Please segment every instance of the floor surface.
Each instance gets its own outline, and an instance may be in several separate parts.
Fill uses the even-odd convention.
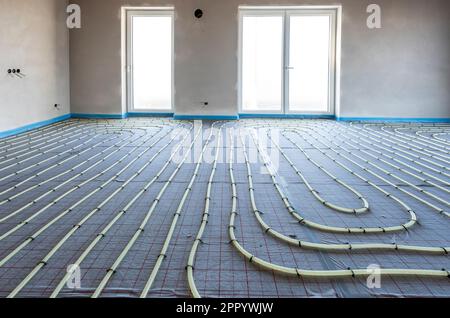
[[[128,119],[124,120],[69,120],[16,136],[0,140],[0,297],[192,297],[194,285],[201,297],[450,297],[450,218],[450,124],[432,124],[343,123],[321,120],[245,120],[237,122],[180,122],[167,119]],[[258,259],[299,271],[297,275],[286,275],[259,266]],[[431,271],[391,275],[382,272],[386,269],[410,269]],[[237,191],[236,210],[233,215],[232,171]],[[273,235],[274,231],[303,244],[289,243]],[[251,263],[236,246],[237,241],[250,254]],[[344,213],[340,208],[361,209],[361,213]],[[341,250],[330,248],[336,244],[351,247]],[[236,236],[235,243],[230,235],[230,224]],[[305,247],[308,243],[317,243],[317,248]],[[381,249],[365,244],[384,244]],[[253,187],[249,185],[249,169],[253,180]],[[338,269],[343,277],[330,274]],[[234,154],[230,171],[230,149]],[[286,202],[290,205],[295,214],[289,213]],[[360,229],[360,234],[344,229]],[[191,254],[195,241],[198,248]],[[204,161],[196,161],[203,154]],[[264,228],[261,219],[270,229]]]

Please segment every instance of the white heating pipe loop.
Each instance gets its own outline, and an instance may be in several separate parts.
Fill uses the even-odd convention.
[[[366,234],[381,233],[402,231],[415,225],[417,221],[417,217],[414,211],[404,203],[394,196],[377,186],[373,185],[379,190],[403,206],[410,216],[410,220],[402,225],[379,228],[381,227],[341,227],[324,225],[306,219],[300,215],[292,205],[287,197],[279,185],[277,185],[276,176],[271,169],[267,168],[270,164],[266,157],[263,153],[260,147],[255,140],[255,144],[258,151],[265,164],[265,168],[268,172],[277,191],[285,205],[288,212],[302,224],[315,229],[322,231],[334,233],[339,233],[343,234],[348,233],[355,233]],[[253,190],[253,184],[250,189]],[[242,139],[240,143],[244,143]],[[288,138],[288,140],[293,141]]]
[[[406,194],[420,202],[435,210],[440,214],[450,217],[450,213],[445,211],[443,208],[437,206],[402,188],[368,169],[368,168],[361,165],[347,156],[336,150],[332,148],[330,149],[339,156],[356,165],[365,171],[375,176],[379,179],[385,182],[393,187],[398,190]],[[329,142],[339,147],[349,154],[356,157],[365,162],[367,162],[367,160],[344,148],[334,142],[334,141],[323,135],[320,135],[324,138]],[[311,146],[325,155],[329,157],[324,151],[316,147],[314,144],[310,143]],[[322,141],[311,135],[309,132],[305,131],[310,137],[319,142],[325,145]],[[395,175],[381,168],[379,170],[388,175],[394,177]],[[302,137],[306,142],[307,140],[296,131],[293,131],[298,135]],[[369,163],[370,165],[375,166],[378,168],[380,167],[370,162]],[[442,199],[440,201],[446,202],[446,200]],[[402,179],[403,182],[407,182],[406,180]],[[419,192],[424,193],[424,190]],[[412,184],[408,182],[411,187]]]
[[[186,268],[188,279],[188,283],[191,293],[194,298],[201,298],[196,285],[194,276],[195,264],[197,253],[199,247],[203,242],[203,235],[207,226],[209,217],[211,212],[210,212],[212,197],[212,188],[217,168],[218,161],[219,157],[222,133],[223,124],[218,130],[217,139],[215,149],[215,154],[214,158],[213,165],[207,185],[207,188],[205,200],[205,206],[203,212],[200,228],[194,241],[189,255],[187,264]]]
[[[357,127],[351,123],[350,127],[354,128],[357,130],[363,131],[375,137],[390,143],[394,144],[396,146],[390,146],[394,149],[401,152],[414,157],[417,159],[424,161],[445,170],[450,171],[450,167],[448,165],[450,162],[440,158],[436,158],[436,157],[420,150],[415,149],[411,147],[403,145],[386,137],[385,138],[383,134],[371,129],[365,129]],[[446,165],[437,162],[420,156],[420,155],[440,161],[443,161]],[[340,122],[338,125],[342,125]]]
[[[164,184],[153,203],[150,207],[146,214],[144,219],[138,229],[123,250],[103,279],[97,288],[91,298],[98,298],[101,294],[108,283],[112,277],[117,271],[124,258],[126,257],[130,249],[131,249],[144,231],[147,224],[151,218],[159,203],[162,199],[166,191],[171,184],[190,154],[190,151],[196,142],[202,131],[199,129],[189,146],[188,150],[186,154],[173,172],[169,178]],[[173,154],[166,163],[162,170],[154,177],[155,180],[159,179],[162,174],[167,166],[169,165],[173,158]],[[163,258],[165,254],[163,251],[158,259]],[[177,152],[176,150],[174,154]]]
[[[28,208],[31,207],[63,187],[71,182],[84,175],[88,172],[93,169],[100,164],[105,162],[111,156],[119,151],[126,146],[126,143],[115,150],[107,156],[97,161],[87,168],[61,183],[57,186],[47,191],[36,198],[32,200],[26,204],[10,213],[0,219],[0,223],[2,223],[24,211]],[[61,195],[55,200],[58,202],[62,200],[62,199],[86,184],[91,181],[95,179],[94,177],[73,187]],[[38,213],[39,214],[43,212],[50,207],[54,203],[51,203],[40,210]],[[103,175],[106,172],[112,169],[110,166],[108,169],[103,171],[95,176],[96,177]],[[117,142],[115,145],[104,150],[100,153],[103,154],[107,150],[111,148],[115,148],[118,144]],[[92,157],[87,159],[84,163],[91,162],[94,157]],[[5,238],[3,234],[0,238],[0,240]],[[114,165],[118,164],[120,162],[116,162]],[[125,140],[132,138],[131,136]]]
[[[80,157],[86,153],[93,149],[117,138],[118,137],[114,136],[113,137],[103,140],[91,146],[52,165],[42,170],[9,188],[6,189],[1,192],[0,191],[0,195],[3,195],[11,191],[16,191],[19,187],[32,180],[40,176],[73,160]],[[79,167],[88,162],[87,160],[73,166],[69,169],[63,172],[45,180],[20,192],[16,192],[11,196],[4,200],[0,201],[0,206],[15,199],[24,194],[30,191],[54,180],[62,176],[74,171]],[[71,151],[75,151],[79,148],[84,146],[89,143],[93,139],[89,139],[83,143],[71,149]],[[96,157],[100,155],[100,152],[91,157],[91,160]],[[113,147],[108,148],[112,149]]]
[[[242,256],[246,258],[249,262],[266,270],[269,270],[281,275],[285,275],[302,278],[302,277],[321,278],[347,278],[366,277],[371,274],[365,269],[330,270],[307,270],[282,266],[266,261],[253,255],[242,246],[235,236],[235,220],[237,215],[237,192],[233,170],[233,162],[234,150],[233,137],[230,131],[230,136],[232,140],[232,144],[230,148],[230,161],[229,170],[231,186],[233,194],[230,221],[228,229],[230,238],[230,242]],[[447,270],[434,270],[412,269],[380,269],[380,275],[405,276],[440,277],[445,278],[449,276]],[[243,150],[246,157],[246,162],[247,168],[251,171],[247,154],[246,156],[245,144]],[[256,212],[257,210],[254,200],[251,205]],[[249,189],[251,195],[252,193],[251,186],[249,183]],[[250,176],[248,181],[251,181]]]
[[[203,162],[203,158],[207,148],[211,141],[213,136],[213,129],[216,123],[214,123],[209,135],[198,158],[194,173],[191,178],[188,186],[183,195],[171,224],[170,230],[169,231],[164,242],[161,252],[151,273],[139,298],[146,298],[156,278],[160,268],[164,260],[170,245],[171,240],[177,224],[179,218],[182,212],[187,199],[191,192],[200,169],[201,165]]]
[[[125,208],[118,213],[95,238],[83,252],[74,264],[79,266],[101,240],[106,236],[108,232],[119,219],[126,214],[129,209],[133,206],[140,196],[146,192],[148,188],[158,179],[154,177],[150,183],[149,183],[127,204]],[[116,195],[121,191],[146,169],[163,151],[169,147],[172,143],[180,134],[179,132],[178,134],[172,137],[170,141],[155,154],[154,154],[150,160],[135,173],[117,190],[100,204],[103,206],[111,200]],[[52,298],[56,298],[64,287],[67,282],[70,278],[70,272],[63,277],[63,278],[50,296]],[[175,154],[190,134],[187,132],[168,162],[170,162]],[[165,165],[161,171],[165,171],[168,165]],[[92,216],[97,211],[93,211],[88,215]],[[154,145],[158,143],[161,140],[157,140]],[[86,217],[83,224],[88,220]]]
[[[330,208],[339,212],[353,214],[360,214],[365,213],[369,211],[369,204],[366,198],[352,187],[335,176],[330,172],[311,158],[301,146],[299,149],[307,159],[310,162],[320,169],[323,172],[327,175],[335,182],[339,184],[355,194],[358,199],[362,201],[364,207],[356,208],[348,208],[337,205],[327,201],[323,198],[321,196],[317,190],[312,187],[306,178],[300,170],[299,170],[288,156],[273,139],[269,133],[266,134],[270,140],[275,147],[279,151],[289,164],[294,171],[295,171],[297,176],[299,176],[306,186],[311,194],[320,202],[324,205]],[[256,140],[255,136],[253,135],[254,140]],[[265,154],[262,155],[266,156]]]
[[[300,247],[315,250],[331,251],[335,252],[353,250],[385,250],[410,252],[425,253],[444,254],[446,255],[449,248],[441,247],[428,247],[393,244],[321,244],[296,240],[277,232],[269,227],[262,218],[262,215],[256,208],[254,212],[260,225],[261,225],[265,232],[289,244]],[[341,166],[346,170],[356,176],[360,176],[352,171],[352,170],[333,158],[329,157],[332,161]],[[373,184],[365,178],[361,177],[359,177],[367,182],[365,183]],[[249,191],[254,191],[253,185],[249,185]],[[299,222],[303,224],[305,220],[302,218]],[[291,208],[287,208],[291,212],[296,212]],[[380,228],[385,234],[385,229],[381,227]],[[287,201],[284,197],[282,201]],[[389,198],[392,195],[388,194]],[[254,202],[253,198],[252,202]]]
[[[51,250],[44,258],[22,281],[8,296],[8,298],[13,298],[27,285],[40,269],[46,265],[49,261],[64,244],[70,238],[94,215],[99,212],[106,202],[111,200],[114,197],[111,194],[107,199],[103,201],[104,204],[101,204],[87,215],[70,230]],[[70,211],[72,210],[98,191],[101,188],[97,188],[97,189],[91,192],[81,200],[74,204],[70,209]],[[106,181],[103,185],[106,183],[110,183],[118,177],[132,165],[132,161],[113,177]],[[13,256],[15,255],[10,255],[0,262],[0,267]],[[49,227],[49,223],[48,226],[38,231],[34,236],[35,237],[40,234]],[[117,163],[123,160],[133,152],[133,150],[119,160]],[[154,144],[155,145],[162,140],[160,139],[151,144],[153,145],[148,148],[153,148]],[[23,246],[27,242],[25,242],[19,247]],[[70,212],[68,210],[62,213]],[[13,252],[17,253],[18,249]],[[119,193],[117,189],[115,193]],[[169,143],[165,146],[168,147]],[[114,165],[109,168],[115,167]],[[122,187],[118,188],[122,190]],[[182,144],[183,141],[179,143]]]

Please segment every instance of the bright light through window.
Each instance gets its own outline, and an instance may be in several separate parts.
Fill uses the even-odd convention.
[[[170,110],[172,107],[172,16],[134,16],[132,19],[133,84],[133,108],[136,110]]]
[[[273,9],[245,9],[241,11],[241,69],[240,80],[241,84],[240,99],[242,112],[267,113],[324,114],[330,114],[334,112],[335,56],[336,52],[334,46],[336,39],[336,11],[332,9],[288,9],[280,7],[273,7]]]
[[[290,16],[290,39],[289,43],[290,51],[289,90],[289,108],[291,111],[312,112],[324,112],[328,111],[329,100],[330,48],[330,25],[331,21],[329,16]]]
[[[243,18],[243,32],[242,95],[242,106],[244,111],[280,111],[282,107],[283,45],[283,18],[280,16],[249,16]]]

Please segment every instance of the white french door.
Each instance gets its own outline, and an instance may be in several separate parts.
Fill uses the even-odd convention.
[[[127,82],[128,110],[131,112],[165,112],[172,111],[173,107],[173,53],[174,49],[173,40],[173,26],[174,14],[173,10],[139,10],[135,11],[127,11]]]
[[[335,67],[336,45],[336,9],[311,9],[291,9],[246,9],[240,11],[240,101],[240,112],[244,113],[305,114],[334,114],[335,108]]]

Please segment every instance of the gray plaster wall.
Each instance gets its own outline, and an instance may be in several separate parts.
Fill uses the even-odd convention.
[[[65,25],[67,0],[0,0],[0,132],[65,115],[70,112],[69,57],[69,32]],[[11,68],[20,68],[26,76],[24,79],[8,76],[7,70]],[[59,110],[55,108],[54,104],[60,104]]]
[[[382,29],[374,31],[363,27],[365,16],[364,10],[369,1],[348,1],[349,5],[343,5],[342,75],[341,100],[342,116],[363,117],[450,118],[450,0],[377,0],[371,2],[380,4],[383,12]]]
[[[235,115],[238,111],[237,101],[238,55],[238,5],[309,5],[342,4],[341,108],[338,115],[342,117],[403,117],[450,118],[450,0],[365,0],[317,1],[289,0],[174,0],[170,1],[154,0],[75,0],[82,7],[83,29],[71,31],[71,92],[72,112],[117,114],[126,111],[122,105],[121,52],[121,6],[151,6],[174,5],[176,10],[175,33],[175,105],[177,114],[202,115]],[[382,6],[382,30],[369,30],[366,26],[366,8],[369,3],[376,3]],[[193,10],[198,7],[206,11],[202,21],[194,21]],[[209,101],[210,105],[205,109],[201,101]]]

